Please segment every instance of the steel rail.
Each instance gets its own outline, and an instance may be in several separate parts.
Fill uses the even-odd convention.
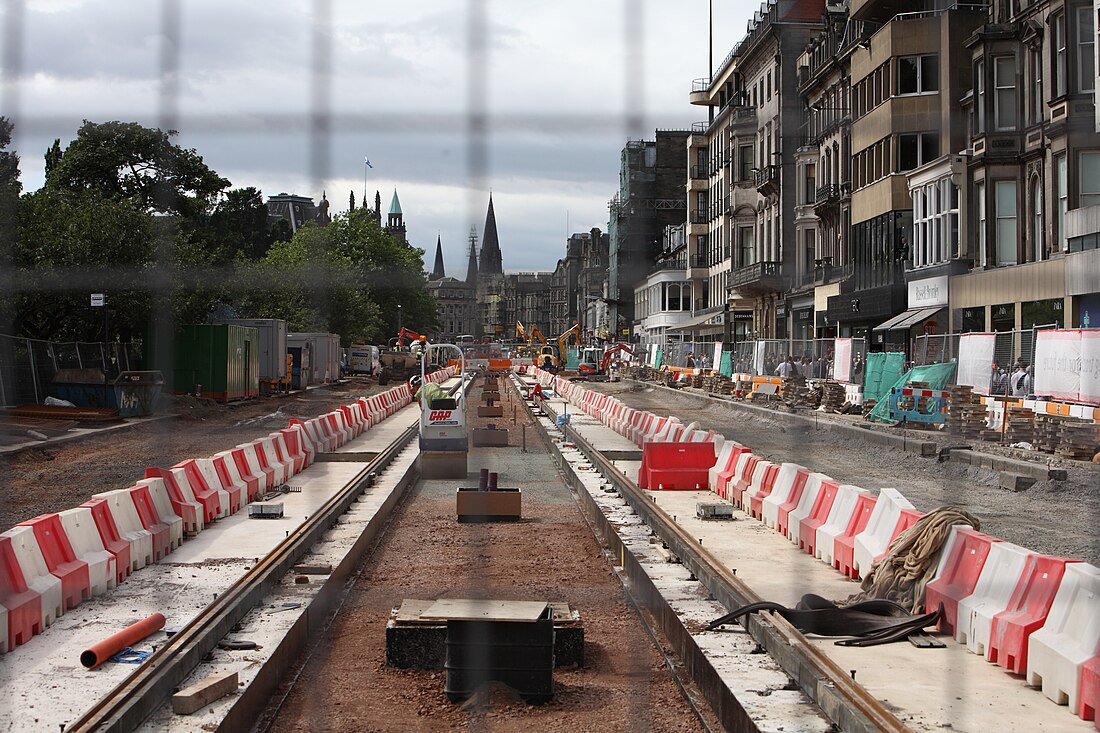
[[[785,619],[769,612],[749,615],[743,622],[746,629],[758,643],[841,730],[851,733],[906,733],[911,730],[892,712]],[[561,425],[563,433],[618,491],[622,497],[652,530],[713,595],[718,602],[731,609],[763,600],[729,568],[677,524],[670,515],[645,495],[643,491],[569,424]]]
[[[249,570],[161,647],[145,662],[66,729],[66,733],[127,733],[139,727],[179,686],[226,634],[272,590],[291,569],[323,536],[352,505],[364,489],[372,485],[371,476],[380,472],[409,444],[419,431],[419,420],[403,431],[343,487],[258,563]],[[463,387],[464,381],[453,387],[452,391]]]

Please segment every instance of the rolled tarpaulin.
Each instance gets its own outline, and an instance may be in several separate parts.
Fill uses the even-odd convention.
[[[89,669],[93,669],[120,651],[138,642],[164,627],[166,622],[165,617],[159,613],[154,613],[109,637],[93,645],[81,653],[80,658],[82,665]]]

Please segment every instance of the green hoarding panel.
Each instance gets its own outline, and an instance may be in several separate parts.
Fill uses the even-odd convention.
[[[719,373],[727,377],[732,377],[733,370],[732,367],[732,353],[727,351],[723,351],[721,357],[721,362],[719,368]]]

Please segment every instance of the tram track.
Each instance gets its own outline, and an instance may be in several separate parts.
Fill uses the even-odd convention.
[[[771,613],[750,614],[742,623],[761,649],[769,654],[802,691],[812,700],[839,729],[846,731],[900,733],[910,730],[899,718],[782,617]],[[617,535],[614,527],[584,487],[577,485],[577,493],[589,523],[598,529],[598,536],[620,560],[622,571],[633,585],[646,609],[659,622],[661,632],[672,644],[726,730],[755,730],[755,725],[675,613],[653,585],[642,566]],[[567,441],[573,444],[662,542],[723,606],[730,609],[764,600],[685,530],[569,423],[559,426]],[[544,406],[553,419],[557,416]]]
[[[151,655],[147,661],[100,699],[78,719],[65,728],[66,732],[97,733],[122,733],[138,729],[153,712],[164,704],[200,663],[239,622],[274,590],[291,570],[336,524],[374,480],[418,436],[418,422],[403,430],[315,512],[307,518],[271,551]],[[225,723],[250,726],[281,680],[278,665],[269,665],[274,672],[258,676]],[[380,521],[360,537],[349,557],[362,554],[385,525],[386,518],[399,501],[409,482],[402,482],[393,492],[379,512]],[[322,594],[309,609],[312,619],[322,618],[339,602],[338,593]],[[339,583],[353,573],[353,563],[344,562],[329,578]],[[451,387],[452,392],[462,387],[464,383]],[[291,650],[280,650],[285,657]]]

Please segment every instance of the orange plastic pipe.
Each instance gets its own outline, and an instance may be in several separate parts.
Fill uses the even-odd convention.
[[[166,622],[165,617],[159,613],[154,613],[146,618],[93,645],[81,653],[80,658],[82,665],[89,669],[93,669],[120,651],[138,642],[164,627]]]

